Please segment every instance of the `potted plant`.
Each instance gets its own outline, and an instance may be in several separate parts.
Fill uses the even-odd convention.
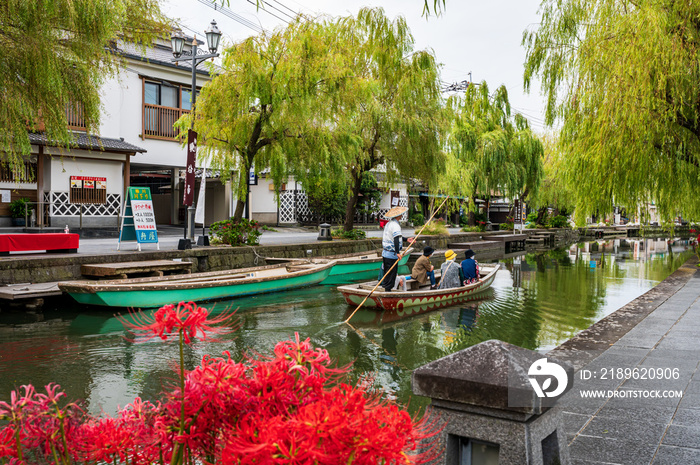
[[[29,217],[31,213],[32,208],[29,204],[29,199],[25,198],[19,198],[12,201],[9,206],[12,219],[12,226],[25,226],[25,218]]]

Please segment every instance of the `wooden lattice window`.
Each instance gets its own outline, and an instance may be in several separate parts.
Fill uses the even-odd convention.
[[[102,177],[71,176],[70,181],[70,204],[106,204],[106,178]]]

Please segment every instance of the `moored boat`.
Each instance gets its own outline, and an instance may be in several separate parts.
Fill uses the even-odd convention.
[[[328,277],[321,284],[339,284],[351,281],[359,276],[360,279],[369,272],[373,272],[378,273],[382,264],[381,250],[377,251],[372,251],[304,259],[266,258],[266,262],[286,261],[298,261],[306,263],[323,264],[330,262],[334,262]],[[410,247],[399,262],[397,266],[404,266],[409,261],[411,248]]]
[[[59,288],[70,295],[77,301],[85,304],[118,307],[156,307],[182,301],[192,301],[199,302],[292,289],[317,284],[327,278],[335,262],[329,261],[325,263],[315,263],[297,262],[240,269],[183,275],[101,281],[73,281],[59,283]]]
[[[357,306],[367,297],[363,307],[387,310],[392,310],[418,306],[425,306],[434,309],[459,303],[471,299],[489,289],[492,285],[500,265],[480,264],[481,279],[476,283],[454,288],[438,289],[432,290],[427,286],[414,290],[403,291],[399,290],[385,291],[380,287],[372,293],[377,281],[340,286],[337,288],[342,294],[349,305]]]

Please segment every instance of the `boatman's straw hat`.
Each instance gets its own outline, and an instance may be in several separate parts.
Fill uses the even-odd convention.
[[[407,207],[403,206],[398,206],[391,208],[384,216],[385,218],[390,219],[395,218],[404,214],[408,209]]]

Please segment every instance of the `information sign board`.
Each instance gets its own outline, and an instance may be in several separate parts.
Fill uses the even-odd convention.
[[[137,241],[139,250],[141,250],[140,244],[145,243],[156,243],[159,250],[156,221],[153,206],[150,188],[146,187],[129,187],[121,224],[118,249],[119,250],[122,241]]]

